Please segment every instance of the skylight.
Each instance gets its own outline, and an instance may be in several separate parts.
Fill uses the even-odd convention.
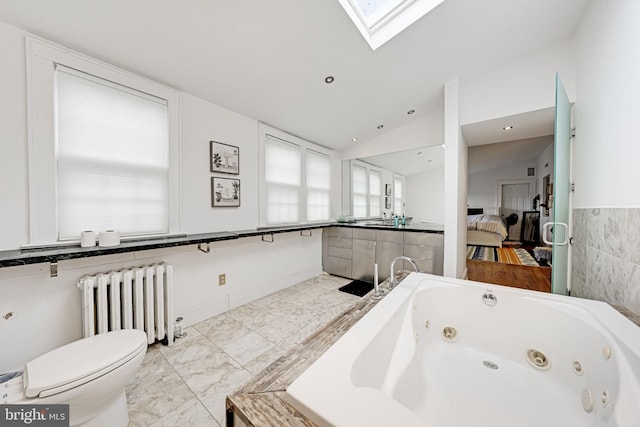
[[[445,0],[338,0],[370,46],[374,50],[382,45],[439,5]]]

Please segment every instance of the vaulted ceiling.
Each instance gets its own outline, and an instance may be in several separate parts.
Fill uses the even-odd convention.
[[[234,1],[212,0],[108,0],[0,0],[0,20],[40,35],[48,39],[161,82],[180,90],[341,152],[352,146],[354,136],[364,141],[442,107],[443,84],[457,76],[463,83],[527,53],[565,38],[575,30],[587,0],[446,0],[434,10],[377,50],[372,51],[336,0],[252,0]],[[336,78],[332,84],[325,84],[325,78],[330,75]]]

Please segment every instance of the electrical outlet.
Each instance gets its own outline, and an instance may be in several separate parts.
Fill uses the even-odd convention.
[[[219,286],[222,286],[226,284],[226,274],[219,274],[218,278]]]

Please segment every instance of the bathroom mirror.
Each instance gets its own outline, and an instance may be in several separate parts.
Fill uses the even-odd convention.
[[[381,169],[382,182],[381,195],[383,199],[381,203],[383,214],[390,215],[394,210],[394,205],[398,206],[395,200],[398,196],[396,179],[400,179],[403,204],[402,212],[398,214],[404,214],[408,217],[413,217],[416,222],[444,223],[444,149],[442,145],[434,145],[352,159],[343,160],[342,169],[343,182],[342,197],[343,217],[352,215],[352,206],[353,190],[350,177],[352,160],[360,161],[377,168]]]

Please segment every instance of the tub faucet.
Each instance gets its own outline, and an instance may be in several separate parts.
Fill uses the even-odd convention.
[[[412,264],[412,265],[416,272],[419,272],[419,269],[415,261],[410,258],[406,256],[399,256],[394,259],[391,263],[390,268],[390,278],[389,289],[392,289],[400,282],[396,280],[395,273],[395,265],[396,261],[401,260],[405,260]]]

